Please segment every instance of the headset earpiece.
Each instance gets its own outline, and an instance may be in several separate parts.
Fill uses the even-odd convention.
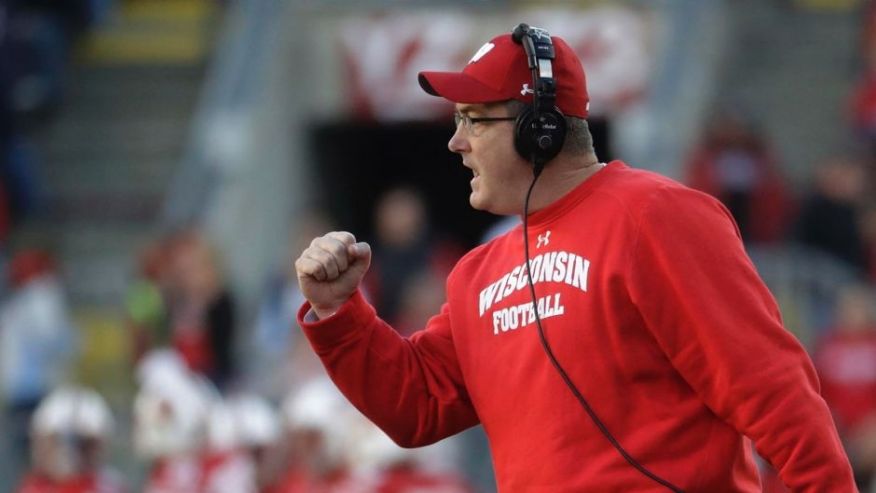
[[[555,105],[556,95],[555,91],[556,85],[552,75],[552,61],[555,55],[550,35],[543,29],[531,27],[521,23],[512,32],[513,41],[523,45],[532,74],[533,104],[518,115],[515,130],[515,150],[525,159],[533,163],[539,171],[549,161],[559,154],[564,144],[566,133],[566,121],[564,115]]]
[[[536,119],[536,112],[531,108],[527,108],[517,117],[515,132],[515,149],[523,158],[538,165],[543,165],[558,155],[562,148],[566,137],[566,121],[560,110],[544,111],[539,112]]]

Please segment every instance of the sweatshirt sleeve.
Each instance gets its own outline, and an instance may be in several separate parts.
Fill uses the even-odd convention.
[[[404,338],[377,316],[373,307],[366,302],[359,291],[336,314],[323,320],[309,321],[310,304],[306,303],[299,310],[298,321],[315,352],[321,359],[331,378],[350,402],[382,429],[398,444],[407,448],[428,445],[477,424],[478,420],[465,390],[451,335],[449,309],[446,303],[439,314],[431,318],[426,327],[409,338]]]
[[[799,342],[783,327],[778,307],[744,251],[737,229],[725,208],[709,196],[684,188],[664,187],[644,204],[628,267],[629,291],[645,322],[674,367],[713,412],[754,441],[758,453],[776,467],[783,482],[794,492],[856,491],[850,467],[827,406],[819,393],[818,381],[812,363]]]

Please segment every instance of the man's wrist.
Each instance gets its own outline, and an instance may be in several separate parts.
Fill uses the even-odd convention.
[[[340,309],[340,306],[334,307],[318,307],[314,305],[311,305],[312,312],[315,315],[317,319],[322,320],[330,317],[337,313]]]

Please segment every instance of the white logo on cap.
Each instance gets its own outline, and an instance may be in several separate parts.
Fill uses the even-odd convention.
[[[525,96],[527,94],[534,94],[534,90],[530,88],[528,83],[524,83],[520,92],[522,94],[521,95]]]
[[[476,52],[469,62],[470,63],[475,63],[495,47],[494,43],[487,42]]]

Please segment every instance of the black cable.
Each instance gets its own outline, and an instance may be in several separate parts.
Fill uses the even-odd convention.
[[[534,177],[527,193],[524,204],[523,225],[525,261],[528,283],[530,290],[538,333],[542,346],[550,361],[572,393],[601,432],[627,462],[644,475],[675,493],[685,493],[680,488],[656,475],[642,465],[625,450],[604,424],[572,381],[555,356],[545,336],[537,306],[537,300],[530,265],[528,234],[528,214],[530,197],[537,180],[540,175],[544,165],[534,166]]]

